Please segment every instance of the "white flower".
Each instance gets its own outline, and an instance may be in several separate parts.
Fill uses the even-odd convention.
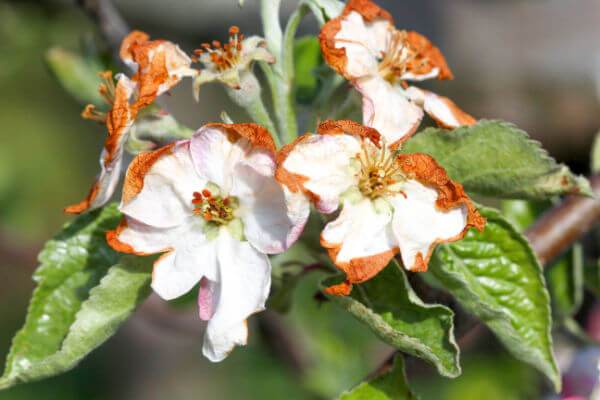
[[[107,114],[96,111],[93,105],[88,105],[82,114],[83,117],[97,121],[107,125],[108,135],[100,159],[101,172],[94,181],[87,197],[81,203],[65,208],[65,212],[75,214],[96,209],[104,205],[111,197],[119,180],[124,146],[127,142],[129,132],[139,111],[146,106],[152,104],[156,97],[170,89],[185,76],[196,75],[196,71],[190,69],[191,59],[181,51],[177,45],[164,40],[149,41],[149,35],[139,31],[133,31],[123,41],[120,52],[122,60],[135,71],[135,75],[130,79],[122,74],[117,75],[117,84],[115,84],[110,71],[101,74],[105,81],[100,87],[99,93],[111,107]]]
[[[407,139],[418,127],[423,117],[423,110],[436,120],[441,127],[454,128],[461,125],[471,125],[477,121],[459,109],[451,100],[427,91],[406,85],[405,81],[420,81],[432,78],[451,79],[452,75],[441,52],[423,36],[415,32],[399,31],[394,27],[392,17],[385,11],[368,0],[350,0],[346,5],[341,15],[324,25],[319,36],[323,55],[328,64],[347,79],[351,80],[363,96],[363,123],[378,130],[390,145],[396,145]]]
[[[119,228],[106,234],[109,244],[118,251],[140,254],[164,253],[154,265],[152,289],[165,300],[182,296],[200,282],[198,303],[200,317],[208,322],[203,349],[204,355],[212,361],[222,361],[235,345],[246,345],[248,330],[245,319],[263,309],[269,292],[271,267],[267,255],[284,251],[298,238],[308,217],[309,207],[303,196],[292,194],[274,179],[274,143],[268,132],[256,124],[209,124],[200,129],[190,140],[182,141],[136,157],[130,166],[125,179],[121,209],[125,216]]]
[[[248,38],[244,39],[244,35],[240,35],[238,27],[232,26],[229,31],[229,42],[222,45],[217,41],[213,41],[212,45],[207,43],[203,44],[203,48],[194,51],[199,55],[197,61],[199,61],[205,66],[194,79],[194,96],[198,102],[198,91],[200,86],[205,83],[215,81],[219,81],[235,89],[240,89],[240,74],[249,70],[254,61],[265,61],[269,63],[275,63],[275,57],[266,50],[266,43],[264,39],[257,36],[252,36]]]
[[[485,222],[466,195],[461,185],[450,180],[443,169],[430,156],[423,154],[397,155],[381,144],[379,133],[374,129],[365,127],[352,121],[326,121],[320,125],[318,134],[305,135],[281,150],[276,171],[277,179],[295,193],[302,192],[312,199],[317,209],[324,213],[332,213],[342,206],[339,216],[326,225],[321,235],[321,243],[328,251],[334,263],[347,274],[345,283],[328,288],[329,293],[344,295],[349,294],[353,284],[368,280],[385,267],[393,256],[399,251],[405,268],[412,271],[425,271],[435,243],[460,240],[471,226],[483,230]]]

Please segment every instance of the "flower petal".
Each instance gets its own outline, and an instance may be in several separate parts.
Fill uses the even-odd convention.
[[[66,207],[64,211],[71,214],[77,214],[99,208],[109,201],[119,180],[121,171],[123,150],[135,117],[135,112],[130,109],[129,102],[136,87],[135,82],[130,81],[126,76],[119,74],[117,82],[113,107],[107,114],[107,127],[109,135],[105,142],[100,158],[101,171],[94,181],[87,197],[79,204]]]
[[[275,163],[271,154],[265,154],[264,150],[257,149],[245,160],[236,166],[233,176],[233,186],[230,194],[237,197],[240,202],[240,209],[244,226],[244,234],[248,241],[262,253],[275,254],[287,250],[298,238],[307,220],[309,212],[309,204],[305,196],[284,191],[274,177]]]
[[[346,201],[340,214],[334,221],[327,224],[321,235],[321,243],[328,251],[334,263],[347,274],[347,280],[343,286],[348,291],[341,293],[334,287],[327,290],[332,294],[348,294],[351,288],[351,284],[366,281],[383,269],[398,250],[391,224],[392,218],[391,207],[377,211],[370,199],[364,199],[353,205]]]
[[[391,84],[380,77],[371,77],[363,78],[356,81],[355,86],[361,93],[363,97],[363,123],[378,130],[385,140],[388,145],[392,147],[399,145],[414,133],[418,127],[423,117],[423,110],[418,106],[410,101],[405,91],[402,87]]]
[[[405,91],[411,99],[425,110],[431,117],[435,119],[439,126],[444,128],[451,129],[464,125],[471,126],[477,122],[474,118],[457,107],[456,104],[447,98],[428,91],[419,89],[415,87],[410,87]]]
[[[469,228],[474,227],[483,230],[486,220],[478,212],[465,193],[461,185],[450,180],[443,169],[429,156],[424,154],[398,155],[398,159],[409,179],[404,182],[402,189],[406,197],[401,194],[388,198],[394,209],[393,223],[393,229],[400,248],[401,257],[406,268],[413,271],[425,271],[430,257],[436,243],[440,243],[459,240],[466,234]]]
[[[199,316],[202,320],[207,321],[211,319],[215,312],[217,304],[219,297],[219,293],[220,285],[215,281],[211,280],[204,277],[201,281],[199,287],[198,302],[199,312]]]
[[[309,134],[300,138],[293,143],[284,147],[278,155],[276,177],[279,182],[286,185],[291,192],[295,193],[300,191],[307,194],[313,201],[318,210],[325,213],[331,213],[337,209],[339,201],[339,195],[349,188],[357,180],[350,168],[350,159],[361,151],[361,139],[351,135],[342,134],[328,135],[315,135]]]
[[[393,20],[388,13],[371,2],[366,0],[351,0],[346,5],[340,16],[327,22],[323,27],[319,36],[323,56],[328,64],[347,79],[353,79],[377,73],[377,58],[386,47],[388,30],[393,27]]]
[[[262,311],[269,293],[271,280],[270,274],[271,267],[267,256],[257,251],[247,242],[240,242],[231,237],[226,229],[222,229],[217,239],[218,245],[218,252],[219,274],[218,281],[220,286],[217,305],[213,315],[208,324],[204,340],[203,353],[210,361],[217,362],[223,360],[233,349],[235,345],[246,345],[248,332],[246,323],[246,319],[252,314]]]
[[[190,290],[204,277],[213,281],[217,279],[217,240],[207,241],[204,235],[199,230],[185,232],[185,239],[179,240],[176,244],[173,251],[166,253],[154,264],[152,286],[153,290],[163,299],[170,300],[181,296]]]
[[[198,130],[192,138],[190,147],[193,160],[198,174],[208,182],[212,182],[228,193],[232,186],[231,177],[235,166],[252,152],[253,148],[263,149],[273,154],[275,150],[274,142],[267,130],[255,124],[208,124]]]
[[[195,171],[189,149],[189,140],[175,143],[154,151],[138,155],[130,165],[124,183],[122,200],[120,210],[127,215],[149,225],[166,228],[180,225],[185,219],[193,214],[193,192],[202,190],[206,183]]]
[[[409,68],[408,72],[400,76],[401,80],[421,81],[432,78],[437,78],[438,80],[453,79],[453,75],[450,70],[444,57],[439,49],[435,46],[424,36],[416,32],[412,31],[407,33],[407,40],[410,46],[417,51],[414,62],[421,66],[417,68]]]

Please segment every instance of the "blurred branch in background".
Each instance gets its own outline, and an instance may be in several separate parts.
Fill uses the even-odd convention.
[[[124,37],[129,33],[130,29],[125,21],[110,1],[106,0],[77,0],[80,6],[95,22],[102,36],[113,53],[115,57],[114,58],[120,62],[118,55],[121,43]]]

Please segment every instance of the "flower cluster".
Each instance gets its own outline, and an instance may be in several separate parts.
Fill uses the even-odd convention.
[[[309,215],[311,201],[319,212],[334,215],[324,226],[319,240],[334,264],[346,274],[345,282],[326,289],[332,295],[348,295],[354,284],[368,280],[381,271],[398,252],[405,269],[424,272],[436,243],[460,240],[472,226],[482,230],[485,222],[458,182],[453,182],[430,155],[398,153],[399,146],[418,126],[425,111],[447,128],[475,122],[473,118],[459,110],[450,100],[404,83],[431,78],[446,79],[452,76],[440,51],[420,34],[396,30],[388,13],[366,0],[350,0],[339,17],[326,23],[320,35],[322,51],[327,63],[351,82],[363,95],[364,125],[348,120],[322,122],[315,134],[306,134],[278,151],[270,132],[257,124],[206,124],[191,137],[136,156],[125,175],[120,210],[124,215],[119,228],[106,234],[108,243],[117,251],[139,255],[162,254],[154,264],[151,288],[164,299],[178,298],[199,284],[198,302],[200,319],[208,321],[202,353],[212,361],[222,361],[235,346],[247,343],[247,317],[264,309],[270,289],[271,269],[268,255],[284,252],[300,237]],[[230,28],[228,43],[205,44],[190,58],[172,43],[164,40],[150,41],[146,34],[134,31],[124,40],[120,56],[136,73],[131,79],[118,74],[116,86],[108,72],[100,91],[112,108],[106,115],[89,106],[83,116],[106,123],[109,133],[101,158],[102,171],[85,201],[67,208],[67,212],[76,213],[97,208],[108,201],[118,181],[125,141],[139,111],[186,76],[194,78],[194,94],[199,101],[198,86],[216,79],[234,89],[239,87],[240,73],[247,73],[253,60],[276,61],[266,50],[263,38],[244,38],[236,27]],[[190,68],[198,60],[205,66],[200,71]]]

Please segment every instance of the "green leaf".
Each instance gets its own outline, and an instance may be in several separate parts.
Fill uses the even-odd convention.
[[[311,10],[315,16],[320,26],[324,25],[328,20],[335,18],[340,15],[345,6],[343,2],[338,0],[303,0],[303,3],[307,5]]]
[[[417,398],[412,392],[407,382],[404,370],[404,361],[401,354],[397,354],[394,358],[392,369],[367,382],[364,382],[350,391],[340,396],[339,400],[408,400]]]
[[[506,198],[518,198],[538,200],[565,193],[591,195],[591,190],[588,180],[581,176],[576,176],[564,165],[556,163],[541,146],[539,142],[532,140],[525,132],[506,122],[483,120],[470,127],[464,126],[451,131],[429,127],[403,143],[402,153],[423,153],[431,155],[444,168],[452,179],[462,184],[467,191],[483,195]]]
[[[596,262],[592,262],[585,265],[584,271],[584,275],[585,287],[596,296],[600,298],[600,258]]]
[[[600,170],[600,132],[597,132],[592,147],[592,151],[590,156],[591,160],[591,166],[590,164],[591,172],[594,174],[599,172]]]
[[[569,251],[566,255],[544,270],[544,274],[548,287],[551,299],[553,317],[560,322],[576,313],[581,305],[583,300],[583,276],[584,272],[583,249],[581,243],[576,243]]]
[[[323,61],[321,54],[320,46],[318,38],[314,36],[308,36],[298,39],[294,43],[294,70],[296,94],[297,101],[303,104],[311,104],[315,97],[318,89],[318,80],[313,72]]]
[[[121,218],[116,205],[110,205],[94,212],[77,217],[72,223],[66,225],[58,235],[47,243],[39,256],[40,265],[32,278],[39,284],[33,294],[24,326],[15,336],[7,360],[4,374],[0,379],[0,388],[6,388],[21,382],[26,382],[42,378],[71,368],[79,359],[93,348],[95,339],[97,346],[101,341],[102,334],[98,334],[99,325],[113,310],[108,309],[94,316],[90,313],[97,305],[98,297],[106,288],[94,289],[95,299],[89,299],[91,289],[96,287],[109,268],[119,261],[120,254],[111,249],[105,241],[105,231],[116,228]],[[83,341],[84,330],[92,336]],[[92,318],[98,318],[94,325],[90,324]]]
[[[555,389],[559,391],[561,384],[560,378],[552,350],[550,302],[539,263],[526,239],[505,219],[494,209],[480,207],[481,214],[489,219],[482,234],[472,229],[461,241],[438,245],[430,264],[430,269],[444,286],[461,302],[465,309],[487,324],[511,353],[517,358],[533,365],[544,373],[553,382]]]
[[[421,358],[433,365],[441,375],[451,377],[460,376],[459,351],[454,338],[453,327],[453,312],[447,307],[440,305],[431,305],[423,303],[409,285],[405,273],[396,262],[392,261],[386,268],[369,281],[355,285],[350,295],[346,296],[327,295],[330,299],[349,312],[361,322],[365,324],[384,342],[404,352]],[[335,277],[327,279],[321,284],[325,287],[341,282],[344,278]]]
[[[50,70],[64,89],[80,103],[85,105],[90,103],[99,106],[106,107],[104,102],[98,91],[101,79],[98,74],[102,69],[102,65],[98,62],[90,58],[86,58],[62,48],[57,47],[48,50],[45,55],[45,60]]]
[[[517,228],[519,232],[523,232],[536,221],[538,217],[552,205],[552,202],[546,201],[535,202],[523,200],[504,200],[501,207],[503,215]]]

